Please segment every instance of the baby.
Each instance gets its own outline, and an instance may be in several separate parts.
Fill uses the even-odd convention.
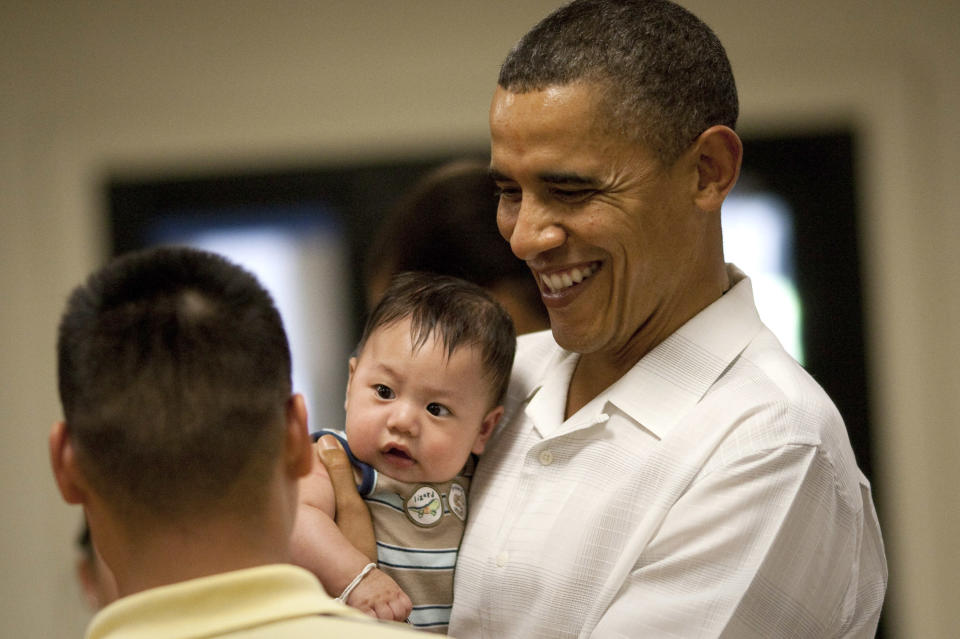
[[[331,594],[339,593],[345,602],[381,618],[407,620],[415,627],[444,633],[452,604],[453,572],[467,514],[467,494],[475,456],[480,454],[503,413],[502,399],[506,390],[515,350],[515,334],[509,315],[480,288],[459,279],[422,273],[401,273],[369,316],[355,356],[350,359],[345,406],[346,434],[320,437],[321,448],[342,444],[357,471],[359,490],[369,509],[376,541],[376,565],[354,546],[363,546],[363,532],[354,533],[356,523],[347,511],[349,491],[334,490],[332,474],[316,460],[311,473],[300,483],[300,501],[293,541],[293,561],[315,572]]]

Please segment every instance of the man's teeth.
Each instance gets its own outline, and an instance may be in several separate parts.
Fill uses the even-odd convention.
[[[579,283],[588,278],[595,272],[597,267],[593,264],[585,267],[577,267],[561,273],[545,274],[541,274],[541,279],[551,292],[556,292],[572,286]]]

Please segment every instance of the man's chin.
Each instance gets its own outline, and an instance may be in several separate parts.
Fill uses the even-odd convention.
[[[568,351],[575,352],[581,354],[588,354],[599,350],[599,340],[596,332],[585,330],[581,327],[573,327],[565,325],[563,322],[555,321],[551,316],[551,330],[554,338],[558,345]]]

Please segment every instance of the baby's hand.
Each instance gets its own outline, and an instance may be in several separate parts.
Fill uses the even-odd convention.
[[[346,602],[349,605],[379,619],[398,621],[405,621],[412,610],[412,602],[406,594],[390,576],[376,568],[365,576],[350,594]]]

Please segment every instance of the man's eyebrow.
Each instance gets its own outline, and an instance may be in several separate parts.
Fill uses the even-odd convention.
[[[573,173],[543,173],[538,175],[539,180],[546,183],[558,185],[575,186],[598,187],[600,184],[597,179]],[[496,182],[512,181],[512,178],[493,168],[489,168],[488,173],[491,179]]]

